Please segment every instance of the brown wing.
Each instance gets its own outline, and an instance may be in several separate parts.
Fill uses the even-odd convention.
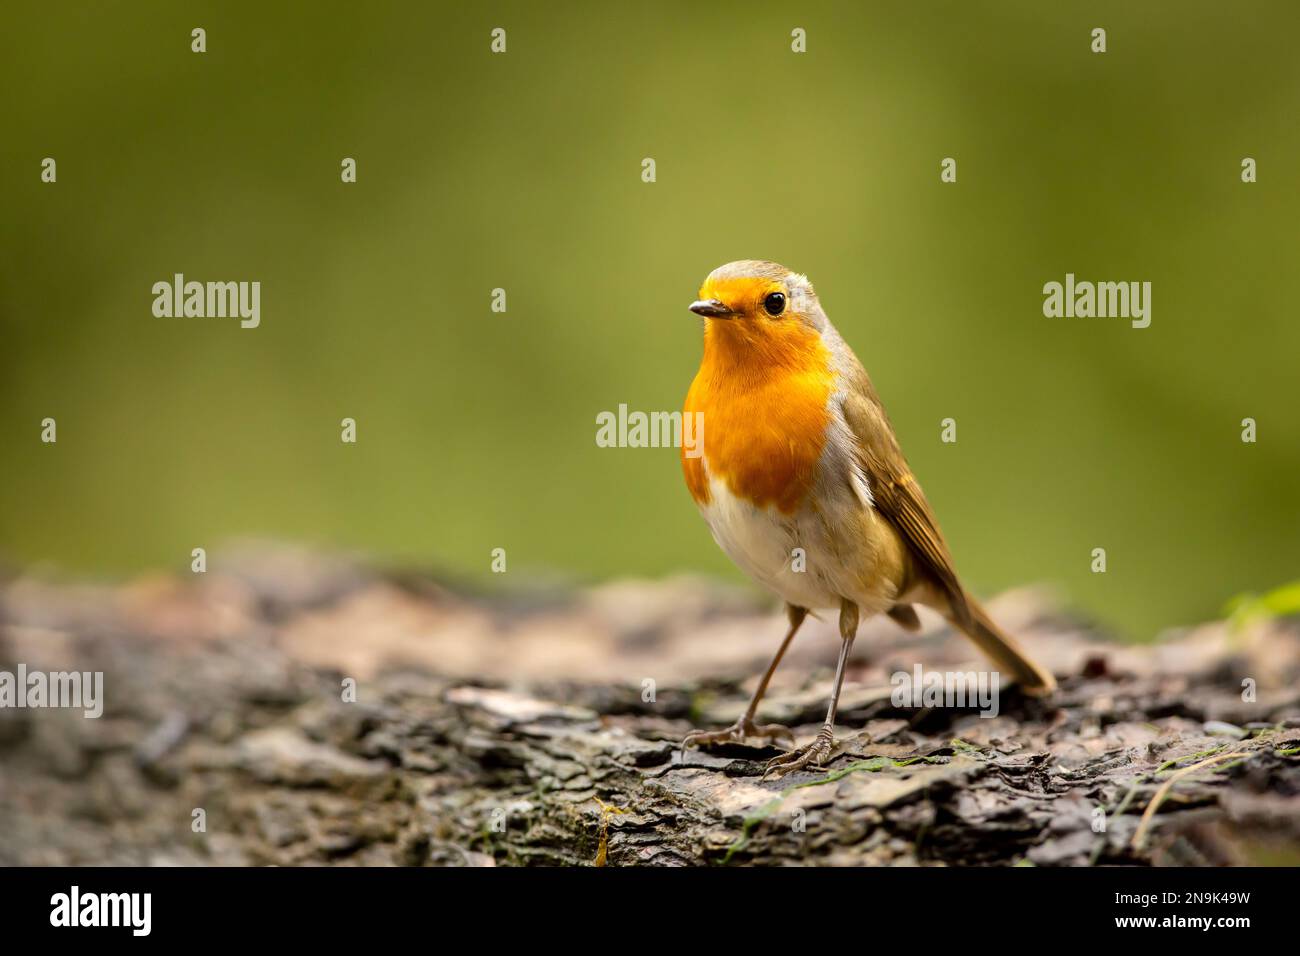
[[[847,422],[859,445],[862,464],[878,511],[898,530],[922,569],[948,594],[955,613],[959,616],[966,616],[966,600],[955,571],[952,558],[930,506],[910,470],[898,444],[891,425],[866,372],[855,361],[843,405]]]
[[[903,457],[891,425],[865,371],[854,358],[843,405],[845,418],[859,445],[861,464],[870,484],[876,508],[899,532],[917,563],[917,570],[938,585],[947,597],[953,623],[1030,694],[1047,695],[1057,686],[1051,673],[1035,663],[1012,638],[996,626],[975,600],[967,596],[958,581],[950,554],[933,513]]]

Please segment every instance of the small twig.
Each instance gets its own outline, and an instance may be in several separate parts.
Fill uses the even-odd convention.
[[[1245,758],[1251,755],[1239,749],[1216,754],[1173,773],[1157,790],[1145,809],[1131,842],[1133,850],[1141,850],[1155,814],[1173,786],[1179,780],[1213,764],[1238,757]]]

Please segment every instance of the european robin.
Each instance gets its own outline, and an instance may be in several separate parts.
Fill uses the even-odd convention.
[[[703,359],[685,400],[684,413],[703,415],[703,454],[681,455],[686,482],[717,543],[742,570],[785,601],[789,626],[742,719],[724,731],[690,733],[682,746],[754,738],[794,740],[788,728],[755,724],[756,709],[778,664],[809,611],[838,610],[841,641],[833,689],[823,727],[812,743],[774,758],[766,770],[779,775],[821,765],[832,751],[834,722],[846,664],[861,617],[884,613],[909,631],[920,628],[914,604],[932,607],[970,638],[1001,670],[1002,679],[1036,696],[1055,689],[1053,676],[1033,662],[961,585],[937,521],[901,451],[887,415],[863,366],[825,315],[809,279],[773,262],[748,260],[722,265],[708,276],[690,310],[705,318]]]

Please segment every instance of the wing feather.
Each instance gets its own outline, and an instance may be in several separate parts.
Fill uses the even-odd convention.
[[[901,451],[891,425],[865,370],[854,359],[848,386],[844,391],[843,410],[846,421],[858,444],[861,465],[870,484],[876,508],[900,533],[918,563],[948,595],[955,611],[960,614],[965,611],[964,592],[958,580],[951,554],[940,530],[935,516]]]

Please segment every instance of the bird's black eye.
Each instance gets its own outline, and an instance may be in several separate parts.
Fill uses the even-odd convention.
[[[786,298],[784,294],[779,292],[774,292],[767,295],[764,300],[764,307],[767,313],[772,316],[779,316],[784,310],[786,302]]]

